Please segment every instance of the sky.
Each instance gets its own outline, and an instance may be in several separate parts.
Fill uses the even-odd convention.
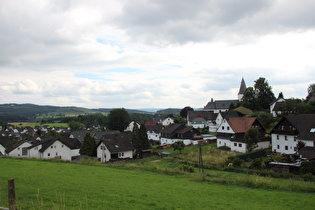
[[[308,85],[315,83],[315,0],[309,0],[189,0],[60,0],[0,0],[0,104],[13,103],[30,103],[42,105],[71,106],[90,108],[181,108],[188,106],[195,108],[202,108],[211,100],[236,99],[242,77],[248,86],[253,87],[257,79],[261,77],[266,79],[276,97],[282,91],[285,98],[306,98]]]

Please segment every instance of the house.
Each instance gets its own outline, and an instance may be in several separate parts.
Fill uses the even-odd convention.
[[[216,129],[218,129],[221,124],[225,118],[227,120],[231,117],[243,117],[243,115],[236,111],[230,110],[226,112],[219,112],[216,119]]]
[[[131,121],[127,127],[124,131],[126,132],[127,131],[132,132],[134,128],[134,127],[136,124],[138,128],[140,128],[140,124],[135,122],[136,121]]]
[[[171,124],[174,124],[174,117],[171,115],[168,116],[162,120],[162,124],[163,126],[167,126]]]
[[[228,111],[232,103],[236,107],[239,101],[240,100],[218,100],[214,101],[212,97],[211,100],[211,101],[207,103],[207,104],[203,109],[203,111],[210,111],[216,113]]]
[[[283,117],[271,131],[272,151],[279,153],[288,154],[295,154],[297,151],[297,144],[300,140],[305,143],[305,147],[309,147],[314,148],[315,146],[315,114],[290,114]]]
[[[20,140],[15,144],[11,146],[11,147],[7,149],[6,154],[7,152],[7,156],[22,157],[28,157],[28,147],[32,146],[32,143],[28,141],[24,140]]]
[[[160,144],[161,132],[163,126],[159,124],[160,125],[145,125],[147,131],[148,139],[152,141],[156,144]]]
[[[183,141],[185,145],[190,145],[191,143],[191,139],[195,136],[196,136],[200,135],[199,131],[194,128],[190,126],[188,127],[183,126],[185,125],[177,124],[171,124],[162,129],[161,132],[161,145],[164,146],[162,145],[172,144],[178,141]]]
[[[286,100],[283,98],[283,94],[281,93],[280,93],[277,99],[275,99],[272,103],[271,101],[270,108],[270,113],[274,116],[272,117],[277,117],[278,114],[279,116],[282,112],[281,111],[281,106],[284,102],[285,103]]]
[[[101,140],[97,145],[97,156],[100,160],[102,162],[107,162],[111,160],[112,159],[126,159],[133,158],[133,153],[134,155],[135,148],[132,143],[132,133],[130,132],[124,132],[124,133],[104,135]]]
[[[72,160],[72,158],[80,155],[79,152],[81,146],[81,142],[77,139],[73,138],[63,137],[59,139],[50,139],[36,143],[29,147],[28,148],[28,157],[39,158],[49,159],[54,158],[58,158],[64,160]]]
[[[243,152],[243,153],[247,152],[247,145],[245,141],[245,134],[248,130],[248,129],[252,127],[257,128],[260,134],[260,140],[257,145],[256,149],[261,149],[268,148],[270,144],[270,140],[265,138],[265,129],[257,119],[253,117],[232,117],[223,120],[217,131],[217,147],[225,146],[230,148],[232,151]]]
[[[187,125],[190,126],[191,126],[197,129],[199,128],[203,128],[208,127],[210,132],[216,132],[217,127],[216,126],[216,119],[218,114],[208,111],[188,111],[187,114]]]

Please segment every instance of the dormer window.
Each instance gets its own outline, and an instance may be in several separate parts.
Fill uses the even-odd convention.
[[[226,129],[224,128],[226,127],[222,126],[222,130]]]

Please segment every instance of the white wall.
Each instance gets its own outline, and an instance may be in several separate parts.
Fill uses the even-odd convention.
[[[246,151],[246,144],[241,142],[235,142],[231,141],[230,146],[231,144],[231,151],[235,151],[245,153]]]
[[[41,158],[49,159],[61,156],[61,159],[64,160],[71,160],[72,154],[71,149],[58,140],[57,140],[42,153],[42,157]]]
[[[272,144],[272,151],[275,152],[287,154],[292,154],[296,153],[296,149],[297,143],[298,142],[293,135],[271,134]]]
[[[4,156],[5,154],[5,147],[4,146],[0,144],[0,151]]]
[[[110,152],[103,142],[102,143],[101,142],[97,148],[97,158],[99,158],[101,162],[108,162],[111,158],[111,154]],[[127,151],[122,151],[118,153],[118,158],[124,159],[127,158],[133,158],[133,151],[131,150]]]
[[[22,155],[22,152],[23,148],[26,148],[31,146],[33,144],[26,142],[22,144],[18,147],[11,151],[8,155],[9,156],[24,157],[28,157],[28,151],[26,155]]]
[[[226,139],[223,139],[217,138],[217,147],[226,146],[230,148],[231,148],[231,144],[230,140]]]
[[[153,131],[147,131],[148,138],[149,140],[160,141],[161,133],[156,133]]]
[[[168,117],[162,121],[162,125],[165,126],[169,125],[174,123],[174,120],[172,118]]]

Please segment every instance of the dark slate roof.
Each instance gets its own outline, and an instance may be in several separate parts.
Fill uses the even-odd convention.
[[[214,110],[225,109],[229,109],[229,108],[232,103],[235,105],[240,101],[236,100],[217,100],[215,101],[211,100],[204,108],[204,110]]]
[[[26,142],[29,142],[25,140],[21,140],[19,141],[15,144],[11,146],[11,147],[6,150],[6,153],[9,153],[21,145]]]
[[[164,126],[160,125],[147,125],[145,126],[147,131],[152,131],[150,132],[154,131],[156,133],[161,133],[162,127]]]
[[[180,134],[184,134],[191,131],[191,130],[195,132],[196,133],[200,134],[199,131],[192,127],[186,127],[182,129],[176,132],[176,133]]]
[[[180,124],[171,124],[165,127],[165,128],[161,130],[161,133],[171,134],[180,129],[184,128],[186,126],[184,126]]]
[[[64,144],[72,150],[75,149],[79,149],[81,147],[81,143],[78,139],[74,138],[63,137],[60,139],[48,139],[37,143],[29,147],[29,149],[30,149],[39,145],[42,145],[42,148],[38,151],[43,152],[49,147],[56,141],[58,140]]]
[[[195,118],[200,116],[201,117],[207,121],[209,120],[214,121],[216,120],[218,113],[214,113],[210,111],[188,111],[187,113],[187,117],[188,121],[191,121],[195,119]]]
[[[245,78],[242,78],[240,88],[238,94],[244,94],[246,89],[246,85],[244,79]]]
[[[5,136],[0,136],[0,143],[4,148],[6,144],[11,140],[13,139]]]
[[[135,148],[132,143],[132,133],[130,132],[123,132],[125,133],[111,134],[104,135],[98,145],[102,142],[106,145],[107,149],[112,153],[134,150]]]
[[[302,157],[307,158],[315,158],[315,147],[303,147],[299,152]]]
[[[240,117],[245,116],[239,112],[231,110],[230,110],[226,112],[220,112],[221,115],[223,119],[228,119],[232,117]]]
[[[311,140],[315,141],[315,114],[301,114],[297,115],[291,114],[285,117],[288,121],[292,123],[292,124],[298,131],[298,139],[305,140]]]

